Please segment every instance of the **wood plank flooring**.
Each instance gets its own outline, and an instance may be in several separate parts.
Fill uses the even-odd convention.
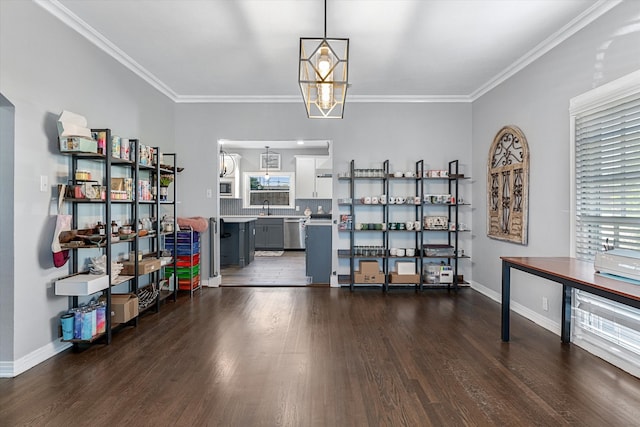
[[[221,273],[222,279],[221,286],[306,286],[305,258],[305,251],[284,251],[284,255],[277,257],[255,257],[253,261],[247,266],[243,268],[232,266],[228,266],[221,269]]]
[[[500,342],[500,305],[468,288],[457,293],[437,290],[421,293],[399,289],[384,295],[380,290],[300,287],[269,288],[229,287],[204,289],[191,300],[184,296],[163,306],[160,313],[143,316],[138,327],[116,333],[111,346],[97,345],[81,353],[65,352],[12,379],[0,379],[0,426],[483,426],[638,426],[640,418],[640,381],[574,345],[561,345],[559,337],[513,313],[511,343]]]

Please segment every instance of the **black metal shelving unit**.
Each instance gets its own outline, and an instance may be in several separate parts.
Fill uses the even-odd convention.
[[[112,134],[110,129],[91,129],[92,133],[103,133],[105,141],[103,153],[62,152],[61,154],[70,156],[70,175],[72,184],[76,185],[75,173],[79,168],[80,162],[93,162],[102,164],[101,177],[104,181],[105,198],[88,198],[64,197],[64,201],[71,204],[72,230],[78,230],[83,213],[79,206],[102,206],[101,220],[105,225],[105,240],[97,244],[85,245],[63,245],[63,249],[70,249],[69,276],[86,273],[81,265],[80,252],[84,249],[99,249],[106,257],[106,273],[109,278],[109,285],[101,293],[106,303],[105,332],[85,340],[79,339],[65,340],[77,345],[104,342],[108,344],[112,341],[112,332],[116,327],[127,326],[138,326],[138,316],[123,324],[113,325],[110,314],[112,310],[112,288],[128,282],[128,292],[138,295],[141,290],[148,286],[158,286],[158,291],[154,303],[140,310],[140,314],[153,306],[158,312],[161,301],[171,298],[177,301],[178,283],[177,278],[173,290],[164,292],[159,288],[164,268],[145,274],[150,275],[149,283],[140,287],[140,268],[137,254],[141,247],[141,240],[147,240],[149,249],[146,255],[160,258],[164,240],[173,237],[173,254],[176,249],[177,224],[176,209],[177,192],[175,182],[177,174],[177,156],[173,153],[163,155],[173,159],[171,166],[161,165],[158,147],[152,147],[154,154],[151,164],[140,164],[140,140],[130,138],[130,159],[112,157]],[[145,174],[158,190],[160,175],[166,173],[174,175],[173,195],[169,200],[161,201],[158,193],[149,200],[141,200],[139,180]],[[111,235],[112,207],[125,204],[131,208],[124,214],[130,217],[133,230],[136,234],[132,239],[112,241]],[[113,252],[116,245],[127,245],[128,252],[134,252],[134,274],[131,276],[121,275],[112,283],[112,266]],[[127,168],[124,174],[132,180],[131,198],[124,200],[112,198],[112,186],[113,168]],[[150,219],[155,216],[155,232],[144,236],[139,236],[141,215],[140,206],[147,206]],[[167,232],[161,229],[160,215],[168,207],[173,219],[173,231]],[[69,296],[69,308],[78,308],[82,297],[89,299],[92,295]],[[174,272],[177,264],[175,255],[172,260]]]
[[[448,176],[426,177],[423,160],[418,160],[415,164],[415,176],[396,176],[389,172],[389,160],[384,161],[381,175],[368,173],[372,169],[356,169],[354,159],[350,162],[348,176],[339,176],[337,180],[348,183],[349,191],[348,202],[337,200],[341,215],[339,231],[349,233],[349,249],[338,249],[338,259],[349,259],[349,274],[338,274],[338,284],[348,285],[353,292],[355,288],[354,274],[356,270],[356,262],[362,260],[373,260],[381,262],[384,279],[380,284],[385,292],[390,290],[390,274],[395,262],[414,259],[419,280],[415,283],[395,284],[391,287],[412,286],[416,289],[435,288],[451,288],[458,289],[460,284],[467,283],[459,280],[459,259],[467,259],[471,257],[459,254],[459,233],[471,231],[458,229],[460,217],[459,207],[469,203],[459,203],[459,180],[468,178],[459,172],[459,160],[449,161]],[[414,183],[415,196],[420,198],[419,202],[412,204],[364,203],[358,198],[357,183],[364,181],[373,182],[380,181],[382,188],[382,194],[393,197],[395,183]],[[447,229],[427,229],[424,219],[430,207],[425,201],[425,187],[431,181],[438,181],[446,186],[448,192],[456,201],[439,205],[436,209],[446,209]],[[427,259],[436,260],[452,268],[453,280],[451,284],[437,284],[427,283],[424,267]],[[392,235],[414,233],[415,251],[414,256],[392,256],[390,250]],[[413,219],[420,222],[420,230],[390,229],[392,210],[406,210],[412,208]],[[356,229],[359,213],[363,209],[380,209],[384,228],[371,230]],[[363,233],[381,233],[382,241],[381,247],[362,251],[355,238]],[[428,242],[436,242],[451,249],[452,253],[445,255],[426,255],[424,246]],[[446,239],[441,235],[446,232]],[[453,228],[448,224],[456,224]]]

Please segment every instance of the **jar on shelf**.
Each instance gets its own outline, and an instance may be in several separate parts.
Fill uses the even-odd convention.
[[[76,170],[75,173],[75,180],[78,181],[87,181],[91,180],[91,172],[86,170]]]

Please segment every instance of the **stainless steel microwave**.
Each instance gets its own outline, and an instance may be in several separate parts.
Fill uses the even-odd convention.
[[[220,197],[227,197],[231,198],[235,197],[234,184],[233,179],[220,179],[220,184],[219,193]]]

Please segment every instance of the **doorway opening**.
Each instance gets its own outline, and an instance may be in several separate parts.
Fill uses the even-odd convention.
[[[304,222],[310,212],[321,212],[330,213],[332,209],[332,149],[330,140],[247,141],[229,140],[218,140],[219,161],[217,178],[221,189],[218,194],[219,218],[225,225],[225,236],[219,236],[219,256],[220,286],[307,286]],[[272,203],[267,195],[261,198],[259,193],[269,191],[287,192],[290,198],[287,203]],[[286,187],[270,188],[272,177],[286,176]],[[239,245],[237,236],[229,236],[229,232],[252,234]],[[249,218],[256,221],[250,225],[241,223]],[[269,179],[258,179],[268,173]],[[246,253],[237,254],[240,249]],[[265,188],[264,182],[270,184]]]

